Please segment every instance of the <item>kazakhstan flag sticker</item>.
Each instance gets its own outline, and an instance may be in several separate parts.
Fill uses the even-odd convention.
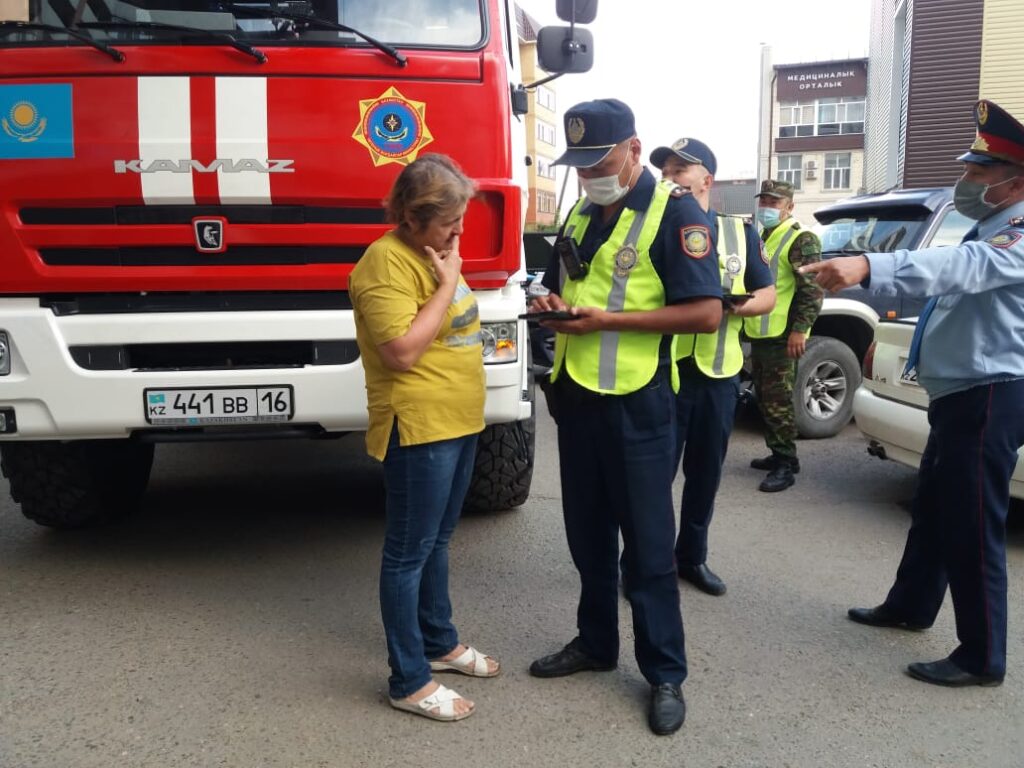
[[[73,158],[74,154],[72,88],[71,84],[37,84],[33,85],[0,85],[0,159]]]

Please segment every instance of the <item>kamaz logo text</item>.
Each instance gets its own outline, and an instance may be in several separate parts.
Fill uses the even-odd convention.
[[[294,173],[294,159],[270,159],[263,161],[252,159],[215,159],[208,164],[194,159],[182,159],[178,160],[158,159],[146,161],[139,159],[130,160],[114,160],[114,172],[118,174],[132,173],[156,173],[160,172],[183,173],[190,173],[194,170],[200,173],[215,173],[219,171],[226,173],[254,172],[261,173]]]

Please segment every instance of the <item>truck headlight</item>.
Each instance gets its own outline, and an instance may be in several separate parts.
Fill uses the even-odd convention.
[[[503,323],[490,323],[482,324],[481,329],[483,348],[483,360],[485,364],[491,364],[517,362],[518,356],[517,331],[517,324],[513,322],[505,322]]]
[[[10,352],[10,348],[8,336],[6,332],[0,332],[0,375],[7,375],[11,372]]]

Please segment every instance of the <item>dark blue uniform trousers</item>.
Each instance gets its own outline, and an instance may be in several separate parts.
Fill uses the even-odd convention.
[[[706,562],[708,531],[722,474],[722,468],[735,418],[739,389],[738,376],[719,380],[700,373],[691,357],[678,361],[681,385],[677,400],[677,435],[674,467],[678,467],[681,459],[685,479],[680,510],[679,532],[675,546],[675,554],[678,565],[699,565]]]
[[[1017,450],[1024,442],[1024,379],[976,387],[939,398],[930,404],[928,416],[931,429],[919,472],[910,531],[896,579],[885,603],[909,622],[930,626],[939,611],[948,584],[952,595],[959,646],[949,658],[971,674],[1001,675],[1005,673],[1007,618],[1006,524],[1009,499],[1009,483],[1017,461]]]
[[[564,518],[569,548],[582,583],[577,620],[580,640],[585,651],[600,662],[616,663],[619,651],[618,612],[619,532],[624,542],[622,561],[625,588],[632,610],[636,658],[641,672],[650,684],[682,683],[687,673],[683,628],[673,549],[675,525],[671,484],[673,476],[675,398],[667,366],[662,367],[649,385],[633,393],[619,396],[595,394],[576,385],[564,371],[554,387],[558,406],[558,435]]]

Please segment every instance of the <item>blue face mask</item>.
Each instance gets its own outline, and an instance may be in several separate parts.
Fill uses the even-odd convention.
[[[756,220],[765,228],[772,228],[778,225],[780,221],[780,213],[779,209],[768,207],[758,207],[756,211]]]

